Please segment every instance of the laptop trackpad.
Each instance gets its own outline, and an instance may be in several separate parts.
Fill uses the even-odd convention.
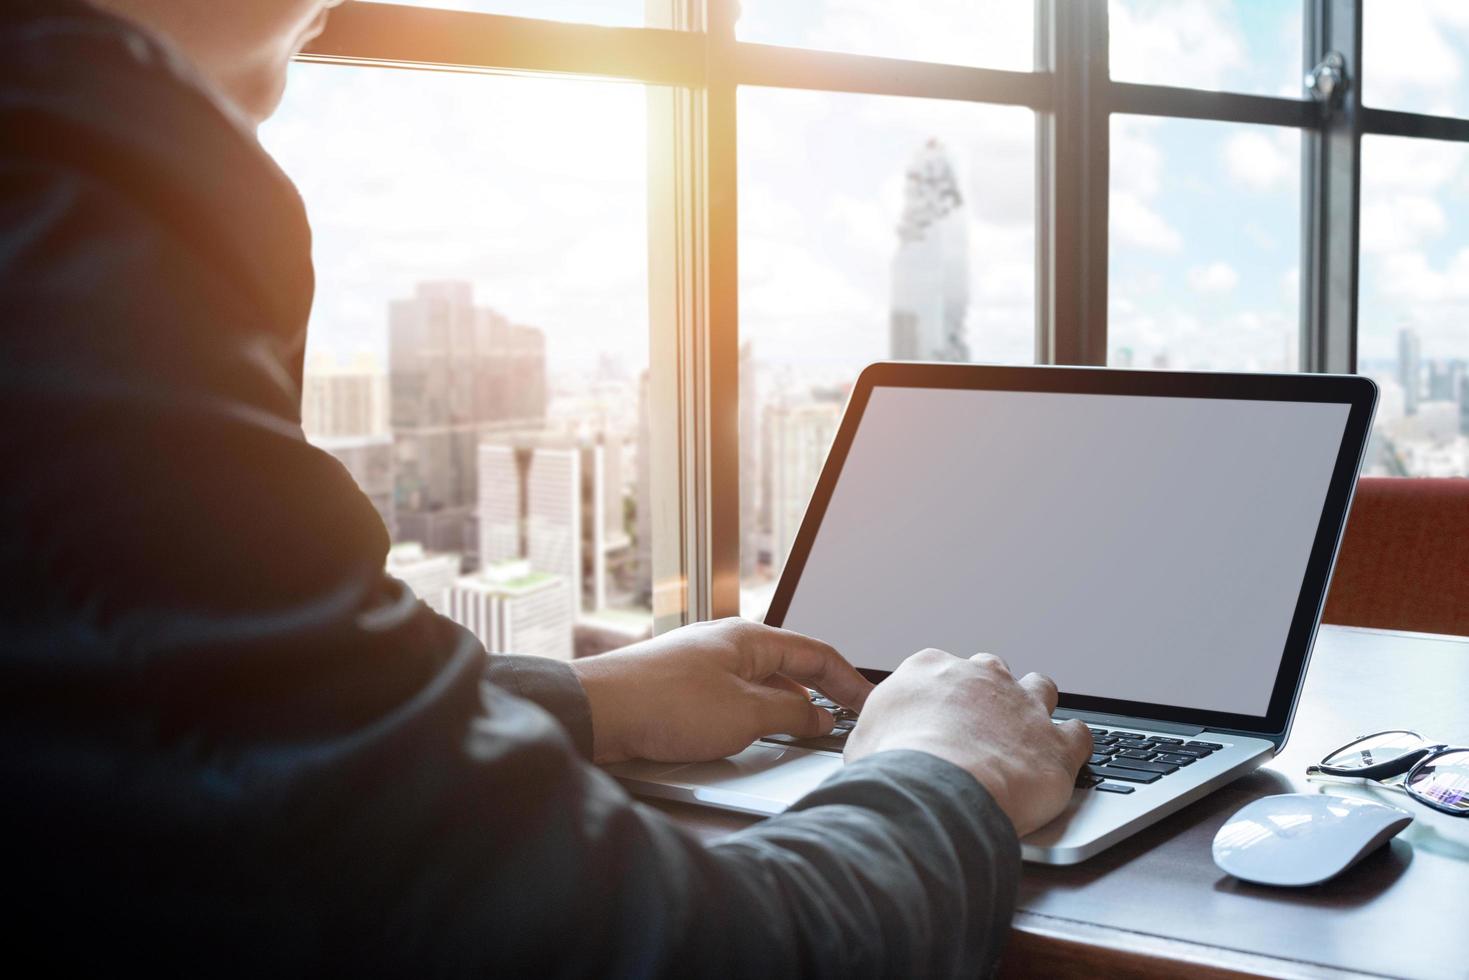
[[[661,781],[689,787],[695,798],[715,805],[738,806],[770,813],[779,812],[809,793],[826,778],[842,768],[842,758],[838,755],[756,744],[731,757],[715,761],[689,764],[661,774]]]

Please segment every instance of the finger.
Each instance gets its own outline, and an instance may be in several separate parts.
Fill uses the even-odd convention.
[[[809,738],[829,734],[834,726],[834,719],[831,714],[812,703],[804,694],[798,695],[788,691],[766,689],[758,695],[758,707],[756,715],[760,722],[761,734],[787,734],[804,738]]]
[[[973,655],[969,659],[974,662],[983,665],[995,666],[1003,670],[1006,674],[1010,674],[1010,668],[1005,660],[995,655],[981,652]]]
[[[830,645],[798,633],[771,627],[759,627],[748,647],[753,655],[754,680],[777,674],[781,674],[799,683],[816,688],[838,703],[859,710],[874,687]]]
[[[1053,680],[1044,674],[1032,672],[1020,679],[1019,684],[1046,708],[1047,714],[1053,713],[1057,707],[1058,699],[1058,690]]]
[[[1056,726],[1062,734],[1067,746],[1072,771],[1079,771],[1082,765],[1088,761],[1094,747],[1093,737],[1084,722],[1078,719],[1069,719]]]
[[[808,689],[790,678],[779,674],[773,674],[757,682],[769,687],[791,692],[809,700],[810,696]]]

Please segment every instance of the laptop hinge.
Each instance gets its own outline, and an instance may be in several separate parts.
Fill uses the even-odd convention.
[[[1200,734],[1206,729],[1200,726],[1080,710],[1059,708],[1054,713],[1054,717],[1064,719],[1077,718],[1087,722],[1107,727],[1124,729],[1139,727],[1171,734],[1193,736]]]

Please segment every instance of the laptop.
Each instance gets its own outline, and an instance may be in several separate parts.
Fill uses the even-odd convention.
[[[1061,692],[1055,718],[1083,718],[1097,743],[1064,813],[1021,841],[1025,860],[1056,865],[1080,862],[1268,761],[1287,740],[1375,410],[1376,385],[1356,376],[1219,374],[879,362],[859,376],[764,621],[828,641],[875,683],[921,647],[967,656],[982,650],[1005,658],[1017,678],[1034,669],[1052,676]],[[696,764],[624,763],[611,770],[634,793],[755,814],[779,814],[841,767],[844,738],[857,719],[825,701],[838,715],[836,732],[816,740],[774,735],[725,760]]]

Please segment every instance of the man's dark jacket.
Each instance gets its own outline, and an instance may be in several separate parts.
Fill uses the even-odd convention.
[[[583,692],[565,664],[488,655],[470,634],[429,610],[383,571],[388,538],[373,508],[338,462],[305,442],[299,422],[302,353],[313,282],[302,202],[244,125],[165,45],[75,0],[7,0],[0,8],[0,550],[0,772],[8,922],[7,964],[41,954],[56,968],[160,966],[163,974],[793,975],[971,975],[991,970],[1010,918],[1018,869],[1017,839],[1003,813],[967,773],[922,753],[886,753],[849,766],[787,814],[708,846],[696,841],[588,764],[592,722]]]

